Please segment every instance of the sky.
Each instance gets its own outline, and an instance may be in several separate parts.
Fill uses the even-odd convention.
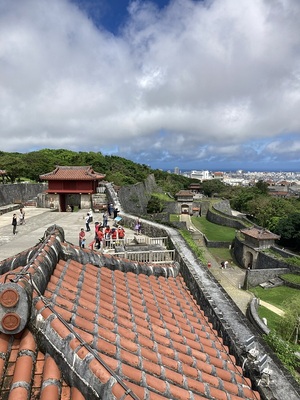
[[[163,1],[115,0],[0,0],[0,151],[25,153],[45,148],[100,152],[105,155],[116,155],[153,168],[191,170],[231,171],[241,169],[253,171],[300,171],[300,0],[167,0]]]

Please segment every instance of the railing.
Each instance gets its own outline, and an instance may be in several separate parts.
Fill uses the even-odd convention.
[[[167,237],[151,237],[135,235],[134,237],[126,237],[123,239],[110,239],[107,243],[105,239],[103,239],[103,247],[108,249],[112,249],[116,247],[117,246],[123,246],[135,244],[156,245],[158,245],[162,247],[167,247]]]
[[[133,239],[136,243],[140,244],[155,245],[159,245],[163,247],[167,247],[168,239],[168,237],[152,237],[135,235],[134,237],[135,238],[130,240],[132,241]]]
[[[124,258],[131,261],[147,263],[153,263],[157,264],[164,263],[173,263],[175,258],[175,250],[155,250],[153,251],[149,251],[132,252],[128,251],[114,253],[113,255],[120,258]]]

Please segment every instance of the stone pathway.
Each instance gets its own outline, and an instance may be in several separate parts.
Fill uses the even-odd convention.
[[[239,308],[245,315],[249,303],[253,297],[253,294],[241,289],[243,285],[245,277],[245,271],[235,265],[230,265],[229,268],[223,269],[220,268],[220,265],[209,251],[202,237],[202,233],[192,224],[190,216],[186,214],[181,214],[181,221],[186,222],[188,229],[195,235],[199,233],[201,237],[198,238],[199,247],[200,247],[204,254],[205,259],[207,260],[207,264],[210,264],[209,270],[215,278],[228,294]]]
[[[285,314],[284,311],[277,307],[260,299],[259,302],[260,305],[265,307],[275,313],[281,316],[283,316]]]
[[[188,228],[197,238],[199,245],[203,251],[206,261],[211,264],[210,271],[232,299],[245,315],[249,303],[254,296],[251,292],[246,291],[242,289],[245,278],[245,271],[235,265],[231,265],[226,269],[221,269],[219,263],[215,259],[206,246],[201,232],[192,224],[190,216],[186,214],[181,214],[181,221],[186,222]],[[260,300],[260,304],[275,313],[281,316],[284,315],[284,311],[273,305],[264,301]]]
[[[19,211],[13,211],[0,215],[0,261],[13,256],[24,250],[35,246],[43,236],[47,228],[55,224],[60,226],[64,229],[66,241],[70,242],[77,245],[80,228],[85,228],[85,217],[88,210],[81,210],[77,212],[57,212],[45,208],[25,207],[25,213],[26,225],[17,226],[17,234],[13,236],[11,223],[13,213],[19,214]],[[102,222],[102,213],[94,213],[94,221],[90,225],[92,230],[86,233],[87,245],[94,240],[94,222],[97,221]],[[131,229],[125,228],[126,237],[134,237],[134,233]],[[113,220],[109,218],[109,224],[114,224]]]

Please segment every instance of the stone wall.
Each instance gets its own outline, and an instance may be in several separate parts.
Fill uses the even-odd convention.
[[[240,241],[236,236],[232,247],[233,249],[234,256],[239,266],[245,267],[244,266],[243,255],[243,251],[244,245],[242,241]]]
[[[229,200],[220,200],[222,201],[214,202],[212,205],[213,208],[218,211],[226,215],[231,216],[232,216],[232,212]]]
[[[278,268],[278,269],[282,268],[286,268],[290,270],[292,266],[283,260],[274,258],[270,255],[266,253],[262,252],[259,252],[256,263],[256,269],[269,269]]]
[[[210,200],[204,200],[200,202],[196,202],[196,204],[200,206],[200,216],[206,216],[209,208],[210,206]]]
[[[4,184],[0,185],[0,206],[4,206],[4,205],[16,203],[20,204],[24,203],[29,200],[36,198],[38,194],[44,192],[47,188],[47,183],[18,183],[16,184]]]
[[[250,301],[250,302],[249,306],[248,306],[246,315],[251,322],[257,329],[261,334],[266,334],[267,336],[270,332],[270,330],[267,325],[265,325],[263,321],[260,318],[258,314],[259,300],[260,299],[254,298]]]
[[[154,175],[152,174],[143,182],[132,185],[124,186],[119,189],[118,194],[119,200],[121,204],[124,211],[130,214],[137,215],[146,215],[147,205],[152,193],[158,191],[158,187],[156,183]]]
[[[283,274],[288,273],[290,272],[288,268],[276,268],[272,269],[255,269],[247,270],[246,273],[244,284],[244,289],[248,290],[250,288],[255,287],[262,283],[266,282],[271,279],[275,278],[280,275]]]
[[[231,227],[237,229],[242,229],[246,227],[246,225],[241,218],[232,216],[230,216],[227,214],[223,213],[220,211],[215,211],[209,208],[206,216],[207,220],[211,222],[219,225]]]
[[[203,238],[205,242],[206,247],[211,248],[230,248],[232,243],[231,242],[215,241],[211,241],[207,239],[206,235],[202,234]]]

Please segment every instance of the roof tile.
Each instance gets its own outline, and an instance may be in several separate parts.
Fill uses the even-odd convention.
[[[91,166],[57,166],[54,170],[46,174],[40,175],[40,179],[43,180],[93,180],[97,179],[100,180],[104,179],[105,175],[94,171]]]
[[[0,334],[0,363],[5,356],[8,362],[4,362],[6,387],[2,386],[8,392],[12,385],[14,396],[27,396],[40,391],[41,397],[62,400],[93,398],[94,386],[89,387],[87,382],[97,382],[96,388],[114,395],[116,399],[175,399],[200,400],[205,398],[224,399],[259,399],[259,395],[251,389],[249,380],[244,377],[241,369],[235,365],[235,360],[187,289],[181,276],[173,277],[153,276],[111,269],[105,266],[60,259],[53,266],[53,270],[43,294],[33,291],[33,312],[30,325],[38,335],[38,339],[27,329],[12,340],[8,335]],[[41,253],[29,269],[33,276],[43,269],[43,259],[52,251],[49,245],[45,254]],[[44,356],[36,344],[43,343]],[[64,370],[64,377],[68,383],[63,381],[60,370]],[[63,355],[54,351],[63,348]],[[26,279],[22,278],[22,285],[26,285]],[[76,370],[76,383],[72,370]],[[84,369],[84,381],[80,375]]]

